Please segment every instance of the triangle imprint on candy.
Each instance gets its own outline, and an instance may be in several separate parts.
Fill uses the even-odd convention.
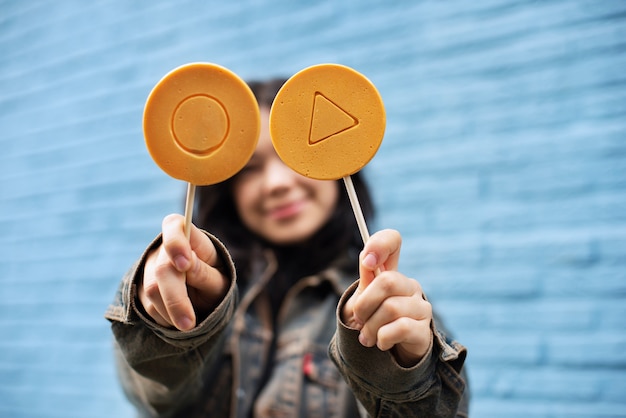
[[[359,123],[357,119],[319,92],[315,92],[313,110],[309,135],[309,144],[315,144],[325,140],[335,135],[357,126]]]

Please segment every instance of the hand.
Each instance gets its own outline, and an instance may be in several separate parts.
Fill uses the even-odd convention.
[[[360,280],[358,288],[345,304],[342,313],[342,319],[347,326],[360,330],[359,340],[364,346],[371,347],[375,345],[382,351],[391,350],[399,364],[408,368],[417,363],[428,351],[432,338],[430,325],[432,318],[432,308],[429,302],[425,300],[419,282],[409,278],[397,271],[401,244],[401,236],[397,231],[383,230],[371,236],[360,255]],[[380,273],[376,275],[378,269]]]
[[[184,218],[180,215],[169,215],[163,219],[162,230],[163,241],[159,248],[150,253],[145,264],[143,281],[139,284],[138,295],[145,310],[159,325],[186,330],[192,329],[196,324],[197,316],[202,317],[208,315],[223,298],[228,290],[228,280],[220,271],[220,262],[215,247],[209,238],[192,224],[190,237],[188,241],[184,233]]]

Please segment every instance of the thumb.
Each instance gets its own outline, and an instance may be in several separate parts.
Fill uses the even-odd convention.
[[[381,271],[397,269],[400,250],[402,240],[400,234],[394,230],[387,229],[378,232],[371,236],[367,241],[360,255],[359,272],[360,274],[359,291],[364,291]]]
[[[359,269],[360,279],[358,289],[359,293],[365,290],[380,272],[382,268],[379,264],[379,258],[376,253],[370,251],[366,251],[365,249],[361,252],[360,257]]]

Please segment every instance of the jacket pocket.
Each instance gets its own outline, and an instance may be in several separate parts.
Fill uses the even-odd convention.
[[[340,403],[341,395],[345,393],[343,379],[326,353],[326,347],[313,346],[309,344],[296,344],[300,347],[293,347],[278,354],[276,361],[277,365],[274,370],[269,381],[260,394],[255,405],[255,416],[262,417],[293,416],[328,418],[340,417]]]
[[[341,408],[341,393],[345,392],[344,381],[336,367],[328,356],[326,347],[322,347],[314,346],[302,354],[302,371],[303,381],[302,400],[304,409],[309,417],[339,417]]]

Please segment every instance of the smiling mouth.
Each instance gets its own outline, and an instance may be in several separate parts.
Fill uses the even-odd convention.
[[[268,215],[271,219],[276,220],[285,220],[294,217],[301,213],[305,205],[305,201],[296,201],[288,204],[279,206],[268,211]]]

